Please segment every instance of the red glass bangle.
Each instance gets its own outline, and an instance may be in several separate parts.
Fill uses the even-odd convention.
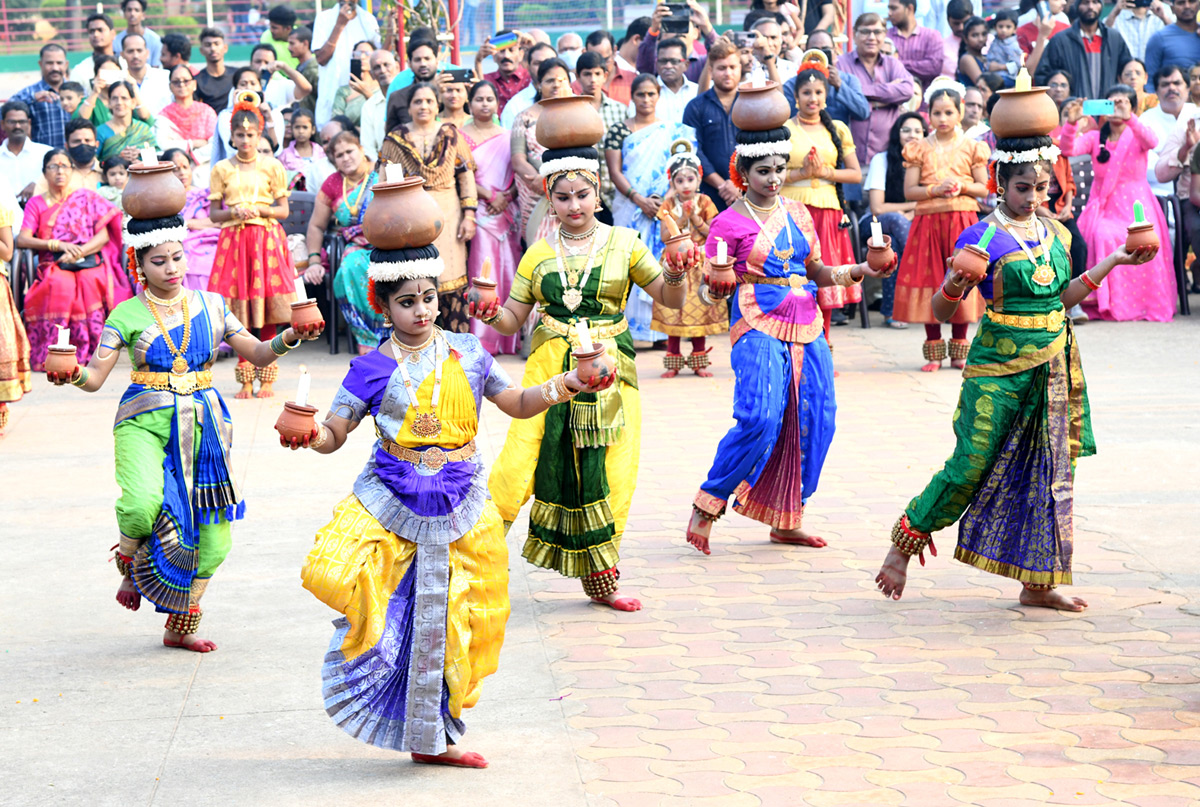
[[[1098,291],[1102,284],[1095,282],[1086,271],[1079,276],[1082,283],[1091,291]]]
[[[966,294],[965,290],[957,297],[950,296],[946,290],[946,286],[944,285],[940,288],[940,292],[947,301],[954,302],[961,302]]]

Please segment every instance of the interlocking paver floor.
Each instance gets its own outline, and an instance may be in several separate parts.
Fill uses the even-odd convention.
[[[1019,608],[1016,584],[952,561],[953,530],[940,535],[941,557],[914,568],[903,601],[885,601],[872,584],[894,518],[950,451],[955,375],[915,373],[920,331],[835,329],[839,431],[805,525],[830,540],[823,550],[771,545],[762,526],[732,515],[715,526],[712,556],[700,556],[683,541],[690,501],[730,420],[728,346],[715,339],[716,378],[660,380],[660,353],[639,353],[645,423],[640,482],[622,552],[622,584],[643,600],[644,611],[623,615],[584,603],[577,583],[527,566],[519,557],[523,519],[510,536],[514,614],[498,674],[486,684],[466,741],[494,763],[487,773],[424,770],[340,734],[323,715],[317,678],[332,615],[299,588],[298,571],[313,535],[361,468],[371,430],[359,429],[347,449],[329,458],[283,453],[270,430],[280,402],[234,401],[235,461],[251,504],[249,519],[235,529],[235,551],[210,588],[206,624],[222,648],[204,659],[155,647],[157,618],[123,613],[111,600],[116,578],[103,561],[113,537],[110,425],[118,388],[89,397],[44,386],[15,408],[11,436],[0,442],[0,534],[8,540],[0,597],[5,639],[0,674],[0,750],[14,776],[0,802],[17,804],[445,804],[469,791],[482,804],[625,806],[758,805],[1200,805],[1200,562],[1193,546],[1200,454],[1197,318],[1166,326],[1091,324],[1079,330],[1101,454],[1078,465],[1075,588],[1092,606],[1080,615]],[[327,402],[348,361],[310,346],[301,352],[316,378],[314,398]],[[479,439],[487,456],[500,450],[507,421],[489,406]],[[520,361],[506,357],[504,364],[519,378]]]

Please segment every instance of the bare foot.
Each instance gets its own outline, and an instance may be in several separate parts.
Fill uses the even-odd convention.
[[[165,629],[163,640],[164,647],[180,648],[196,652],[205,653],[217,650],[217,645],[210,640],[202,639],[193,634],[181,634]]]
[[[821,548],[827,546],[827,542],[821,537],[811,535],[800,529],[793,530],[773,530],[770,534],[771,543],[808,546],[816,548]]]
[[[266,398],[270,398],[274,396],[273,389],[273,383],[262,382],[256,397],[261,399]]]
[[[1022,605],[1077,612],[1082,611],[1088,607],[1088,603],[1080,597],[1069,597],[1055,589],[1045,590],[1032,590],[1023,586],[1019,600]]]
[[[631,597],[623,597],[613,593],[600,598],[592,597],[591,601],[608,605],[616,610],[629,612],[641,610],[642,606],[639,600]]]
[[[243,384],[242,388],[235,394],[235,399],[248,399],[253,397],[253,382]]]
[[[122,606],[132,611],[138,610],[140,606],[140,594],[137,590],[130,576],[126,575],[122,580],[119,586],[116,599]]]
[[[713,521],[703,518],[694,508],[687,529],[687,541],[704,554],[711,554],[709,543]]]
[[[713,373],[705,368],[693,368],[693,371],[698,377],[709,378],[713,377]]]
[[[884,595],[896,600],[901,598],[906,582],[910,556],[906,555],[894,546],[892,545],[875,580],[879,589]]]
[[[678,374],[680,370],[674,369],[668,369],[662,373],[660,377],[666,379],[675,378]]]
[[[920,368],[922,372],[938,372],[941,368],[941,361],[931,361]]]
[[[488,767],[488,761],[476,752],[461,751],[457,745],[449,745],[445,753],[438,755],[428,755],[412,752],[411,757],[415,763],[462,767],[482,769]]]
[[[956,369],[964,369],[966,366],[966,359],[951,359],[951,366]]]

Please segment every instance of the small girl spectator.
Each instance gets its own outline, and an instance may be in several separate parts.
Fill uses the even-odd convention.
[[[964,23],[959,48],[959,64],[956,79],[964,85],[977,85],[980,76],[988,72],[984,53],[987,43],[988,30],[986,21],[982,17],[972,16]]]
[[[101,163],[102,185],[97,189],[100,195],[123,212],[122,199],[122,194],[128,179],[128,170],[130,163],[119,155],[108,158]]]
[[[297,180],[293,185],[293,189],[314,191],[319,188],[330,173],[325,168],[330,164],[322,147],[313,140],[316,134],[315,117],[311,111],[303,107],[294,109],[291,120],[291,130],[292,140],[280,153],[279,160],[288,171],[290,177],[296,172],[303,177],[303,185]]]

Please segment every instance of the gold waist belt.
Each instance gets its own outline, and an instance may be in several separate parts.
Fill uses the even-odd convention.
[[[430,447],[423,450],[418,450],[399,445],[385,438],[382,442],[383,449],[396,458],[414,465],[422,465],[432,471],[438,471],[449,462],[463,461],[471,458],[476,452],[476,446],[473,439],[465,445],[460,448],[448,451],[436,446]]]
[[[738,280],[738,284],[751,285],[764,285],[787,286],[794,288],[800,288],[810,282],[806,275],[792,274],[785,277],[762,277],[743,274]]]
[[[1023,329],[1034,329],[1055,332],[1061,330],[1065,321],[1065,314],[1063,310],[1057,310],[1044,315],[1022,315],[998,313],[989,308],[985,312],[988,319],[1000,325]]]
[[[189,395],[197,391],[212,388],[213,371],[208,370],[179,374],[164,372],[139,371],[133,370],[131,374],[131,383],[162,391],[167,391],[182,395]]]
[[[628,330],[628,323],[623,317],[620,321],[607,324],[601,324],[589,323],[589,331],[594,339],[606,339],[613,338]],[[561,336],[568,338],[573,346],[578,347],[575,343],[575,330],[573,326],[563,322],[543,312],[541,318],[541,324],[549,330]]]

